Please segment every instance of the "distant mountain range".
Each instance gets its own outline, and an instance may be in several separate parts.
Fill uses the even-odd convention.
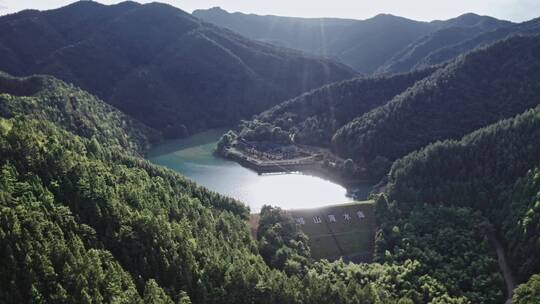
[[[336,37],[358,21],[353,19],[325,18],[303,18],[272,16],[264,16],[252,14],[237,13],[230,13],[218,7],[205,10],[196,10],[191,14],[196,17],[219,26],[230,29],[247,37],[256,40],[320,55],[328,55],[326,46],[329,46]]]
[[[183,136],[202,129],[230,125],[242,118],[247,118],[293,96],[328,83],[352,77],[355,73],[344,65],[298,52],[252,41],[230,31],[206,23],[172,6],[156,3],[142,5],[134,2],[126,2],[109,6],[90,1],[80,1],[59,9],[44,12],[29,10],[0,18],[0,69],[17,76],[39,73],[53,75],[65,81],[71,82],[93,93],[131,116],[171,137]]]
[[[520,31],[520,25],[486,16],[481,16],[471,13],[443,21],[421,22],[386,14],[382,14],[365,20],[314,18],[300,18],[231,13],[217,7],[211,9],[194,11],[193,15],[201,19],[232,30],[252,39],[289,47],[310,53],[337,59],[364,74],[406,72],[426,63],[437,64],[452,58],[479,45],[482,41],[474,40],[468,43],[475,46],[471,48],[462,48],[462,51],[445,56],[430,55],[475,38],[479,35],[499,29],[505,29],[509,32]]]

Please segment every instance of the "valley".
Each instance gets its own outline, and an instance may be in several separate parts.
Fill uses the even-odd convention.
[[[311,163],[307,166],[273,166],[268,171],[258,172],[259,164],[255,168],[250,165],[244,167],[235,162],[224,159],[216,154],[217,142],[227,129],[216,129],[197,134],[185,139],[167,141],[157,145],[148,151],[147,158],[150,162],[169,168],[183,175],[208,189],[244,202],[250,209],[250,225],[255,237],[258,223],[259,212],[264,205],[271,205],[281,208],[291,215],[300,224],[300,228],[310,239],[309,245],[314,258],[335,260],[342,258],[348,261],[363,262],[371,261],[373,252],[375,229],[375,220],[372,202],[361,203],[352,201],[366,199],[374,186],[366,181],[350,180],[346,187],[327,179],[318,165]],[[359,218],[359,210],[363,211],[363,218]],[[321,219],[321,222],[312,222],[316,219]],[[331,215],[332,221],[328,220]]]
[[[367,182],[358,182],[347,184],[347,188],[330,180],[319,172],[315,172],[308,170],[302,173],[297,170],[285,170],[262,173],[257,172],[215,155],[218,140],[227,129],[218,129],[198,134],[186,139],[169,141],[158,145],[148,151],[147,158],[152,162],[173,169],[209,189],[245,202],[250,208],[252,213],[258,213],[264,204],[276,206],[286,209],[320,207],[331,204],[351,202],[353,192],[359,199],[366,199],[373,186]]]
[[[533,4],[512,0],[469,8],[464,1],[456,1],[448,11],[412,0],[405,5],[426,16],[421,20],[393,14],[404,8],[396,3],[372,15],[363,9],[380,6],[381,2],[313,3],[298,6],[296,12],[312,15],[319,6],[321,16],[346,6],[360,18],[292,17],[299,0],[284,7],[291,17],[232,12],[216,7],[185,11],[186,3],[155,3],[79,1],[59,7],[47,0],[34,3],[0,0],[0,303],[117,304],[533,304],[540,303],[540,157],[540,18],[531,19]],[[503,18],[510,10],[522,18]],[[487,15],[496,6],[502,15]],[[260,13],[268,2],[256,2]],[[29,9],[18,11],[3,5]]]

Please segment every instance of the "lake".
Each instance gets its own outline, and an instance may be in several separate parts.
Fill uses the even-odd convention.
[[[197,134],[188,138],[168,141],[156,146],[149,151],[147,158],[153,163],[167,167],[180,173],[199,184],[224,195],[235,198],[247,204],[253,213],[259,212],[263,204],[268,204],[286,209],[313,208],[338,203],[352,202],[352,198],[347,196],[347,189],[340,185],[320,177],[298,173],[280,174],[267,174],[261,175],[234,162],[224,159],[213,154],[217,141],[226,130],[213,130]],[[366,197],[370,189],[370,185],[361,185],[354,190],[365,192]]]

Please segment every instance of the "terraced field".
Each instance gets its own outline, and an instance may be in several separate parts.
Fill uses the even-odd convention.
[[[372,256],[374,241],[375,226],[374,205],[372,201],[366,201],[346,204],[328,206],[320,208],[308,209],[288,210],[300,226],[303,231],[309,236],[313,258],[326,258],[331,260],[343,257],[345,260],[359,262],[370,262]]]

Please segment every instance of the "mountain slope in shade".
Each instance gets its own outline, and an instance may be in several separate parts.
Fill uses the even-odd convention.
[[[408,71],[418,67],[418,64],[432,53],[442,49],[448,47],[461,43],[482,33],[492,31],[499,28],[503,28],[512,26],[511,22],[499,20],[491,17],[475,15],[476,14],[467,14],[445,21],[433,22],[440,25],[441,29],[428,34],[418,39],[396,54],[382,66],[378,68],[377,72],[382,74]]]
[[[302,95],[273,107],[255,117],[256,123],[268,123],[287,132],[289,137],[293,138],[296,143],[320,146],[329,146],[333,135],[337,130],[355,118],[379,106],[383,105],[415,83],[433,73],[436,68],[431,68],[408,73],[390,76],[370,77],[363,77],[330,84]]]
[[[326,56],[330,55],[326,52],[327,46],[343,31],[357,22],[357,20],[333,18],[307,18],[285,17],[269,15],[264,15],[246,14],[238,12],[230,13],[218,7],[206,9],[195,10],[192,14],[196,17],[211,23],[230,29],[247,37],[256,40],[300,50],[304,52]]]
[[[457,138],[469,132],[497,121],[514,115],[539,104],[540,86],[538,82],[540,75],[540,36],[512,37],[511,38],[461,57],[418,83],[386,104],[354,120],[336,132],[333,139],[332,146],[335,151],[344,156],[351,157],[360,162],[368,162],[378,156],[393,160],[437,140]]]
[[[193,15],[206,21],[232,30],[250,38],[275,44],[289,47],[309,53],[328,57],[335,58],[364,74],[370,74],[394,54],[418,38],[436,29],[439,25],[411,20],[395,16],[382,14],[366,20],[361,20],[322,18],[303,18],[272,16],[263,16],[251,14],[235,13],[230,13],[220,8],[214,8],[206,10],[195,10]]]
[[[354,76],[354,72],[346,67],[327,60],[306,56],[300,53],[255,42],[223,29],[207,24],[180,10],[168,5],[155,3],[143,5],[132,2],[125,2],[108,7],[91,1],[82,1],[56,10],[46,11],[26,11],[0,18],[0,69],[16,75],[39,73],[50,74],[74,83],[91,92],[142,122],[173,137],[185,135],[201,129],[229,125],[242,118],[248,117],[286,99],[322,85]]]
[[[420,22],[400,17],[382,14],[366,20],[334,19],[326,18],[302,18],[271,16],[237,13],[231,13],[219,8],[204,10],[195,10],[193,15],[212,23],[232,30],[253,39],[286,46],[314,54],[335,58],[364,74],[405,72],[412,70],[419,61],[436,50],[462,42],[484,32],[511,25],[511,23],[493,18],[469,13],[447,20],[427,22]]]
[[[207,10],[195,10],[192,15],[217,25],[228,28],[248,37],[262,41],[288,46],[302,51],[337,59],[362,73],[367,74],[371,73],[394,54],[418,38],[439,27],[425,22],[420,22],[390,15],[379,15],[366,20],[301,18],[287,17],[250,15],[239,13],[229,13],[219,8],[214,8]]]
[[[500,40],[507,38],[513,35],[522,34],[536,34],[540,33],[540,17],[526,22],[505,26],[492,30],[481,33],[469,39],[460,42],[456,44],[447,46],[433,51],[427,56],[416,63],[416,67],[422,67],[441,63],[455,58],[461,54],[465,53],[479,47],[488,45]]]
[[[328,47],[328,53],[362,73],[370,74],[376,71],[378,67],[384,63],[395,54],[417,39],[431,32],[436,29],[435,25],[429,23],[416,21],[400,17],[389,15],[378,15],[373,18],[358,22],[352,25],[337,37]]]

